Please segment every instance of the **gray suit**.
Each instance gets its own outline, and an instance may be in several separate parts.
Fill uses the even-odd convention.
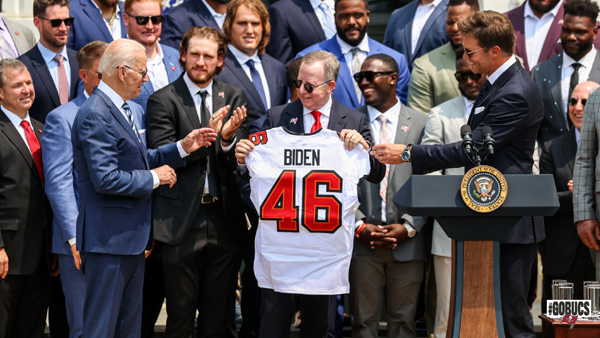
[[[378,249],[373,251],[366,243],[356,239],[350,273],[351,292],[350,297],[354,316],[353,337],[376,337],[382,304],[382,292],[385,287],[387,298],[387,315],[389,336],[416,337],[414,319],[419,289],[423,277],[424,263],[430,251],[431,235],[431,227],[425,227],[426,219],[403,214],[396,208],[392,201],[394,195],[412,174],[411,164],[403,164],[390,167],[386,197],[386,216],[387,224],[400,223],[400,220],[409,220],[417,232],[416,236],[405,240],[393,250]],[[418,144],[422,137],[427,117],[423,114],[401,104],[395,140],[395,144]],[[364,219],[366,223],[380,225],[381,221],[381,198],[379,194],[379,184],[374,184],[364,181],[361,186],[360,194],[362,202],[356,214],[356,220]],[[368,116],[367,108],[363,106],[357,109]]]
[[[561,83],[561,79],[563,59],[564,52],[563,52],[545,61],[533,68],[531,72],[532,77],[537,84],[541,92],[544,106],[544,117],[538,133],[538,139],[542,145],[547,141],[553,139],[566,132],[570,129],[563,103],[565,98],[562,97]],[[595,59],[588,79],[580,79],[580,83],[588,80],[600,83],[600,51],[598,51]]]
[[[5,18],[2,18],[6,26],[9,31],[15,45],[19,54],[16,57],[25,53],[34,47],[37,41],[33,33],[30,29],[23,25]]]

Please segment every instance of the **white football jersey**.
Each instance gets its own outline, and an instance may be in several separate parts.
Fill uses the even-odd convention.
[[[337,132],[325,129],[309,134],[296,134],[279,127],[251,135],[250,139],[256,146],[245,160],[251,177],[251,198],[260,216],[255,243],[256,250],[254,269],[259,286],[283,293],[336,295],[349,292],[348,275],[354,240],[355,216],[358,206],[358,182],[370,172],[369,154],[360,145],[351,151],[346,150]]]

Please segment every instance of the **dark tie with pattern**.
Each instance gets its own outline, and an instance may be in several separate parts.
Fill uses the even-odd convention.
[[[481,89],[476,100],[474,105],[473,108],[477,108],[482,101],[486,94],[489,90],[491,86],[490,82],[486,80],[485,84],[484,85]]]
[[[265,92],[260,75],[256,68],[255,67],[254,61],[251,59],[246,62],[246,65],[250,68],[251,78],[254,85],[258,92],[265,109],[265,110],[268,109]]]
[[[141,145],[141,139],[135,124],[133,115],[129,106],[125,101],[122,106],[123,109],[126,114],[128,122],[137,138]]]
[[[571,97],[572,93],[574,89],[579,83],[579,74],[578,72],[582,64],[578,63],[573,63],[572,66],[574,69],[574,71],[571,77],[570,82],[569,90],[567,98],[565,98],[567,102],[568,102]],[[572,120],[568,117],[568,113],[566,113],[566,117],[569,128],[569,130],[571,130],[573,126]]]
[[[210,147],[209,152],[210,154],[207,160],[207,168],[208,180],[209,184],[208,189],[209,194],[213,197],[219,197],[218,181],[215,175],[217,169],[215,166],[214,153],[214,147]],[[198,92],[202,99],[200,110],[201,120],[202,118],[201,125],[204,127],[208,127],[211,116],[208,110],[206,103],[208,91],[200,91]]]

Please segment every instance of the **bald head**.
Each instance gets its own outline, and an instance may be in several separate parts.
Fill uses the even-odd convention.
[[[584,108],[590,93],[597,88],[600,87],[600,84],[592,81],[587,81],[580,84],[575,87],[569,100],[569,117],[573,123],[573,124],[580,132],[583,119],[584,112]]]
[[[143,82],[148,81],[147,73],[145,48],[139,43],[133,40],[125,39],[118,39],[109,44],[100,61],[99,67],[99,71],[102,75],[102,81],[114,90],[125,100],[130,100],[139,96]]]

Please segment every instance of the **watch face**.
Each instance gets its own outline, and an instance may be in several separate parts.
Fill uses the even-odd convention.
[[[409,152],[405,150],[401,155],[402,160],[406,162],[407,161],[410,159],[410,154]]]

